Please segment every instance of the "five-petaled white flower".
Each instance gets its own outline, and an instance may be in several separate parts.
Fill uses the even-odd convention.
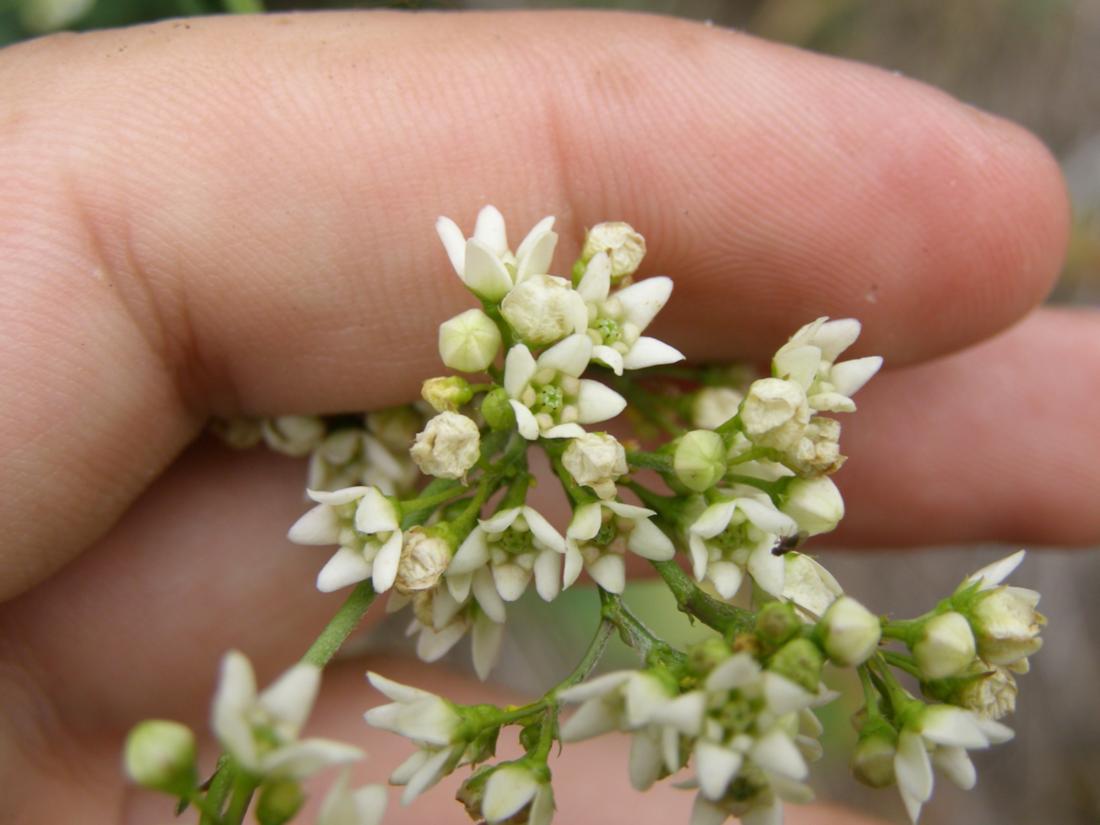
[[[516,418],[517,429],[525,439],[579,437],[586,431],[579,425],[604,421],[618,415],[627,405],[623,397],[598,381],[580,378],[591,359],[592,343],[588,336],[575,333],[547,349],[536,359],[525,345],[517,344],[510,349],[506,357],[503,384]]]
[[[873,377],[881,367],[883,359],[878,355],[838,362],[839,355],[856,341],[861,331],[860,322],[854,319],[829,320],[823,316],[804,326],[779,349],[773,359],[773,373],[778,377],[795,381],[805,390],[809,407],[813,410],[835,412],[853,412],[856,407],[851,397]]]
[[[384,592],[394,584],[401,556],[402,538],[397,507],[376,488],[359,486],[330,492],[308,490],[308,495],[319,504],[303,515],[290,529],[287,537],[297,544],[316,545],[339,544],[340,548],[319,573],[316,586],[323,592],[330,592],[371,578],[376,593]]]
[[[569,587],[578,577],[584,567],[593,579],[608,592],[621,593],[625,585],[625,551],[629,550],[644,558],[657,561],[672,559],[676,551],[673,542],[649,519],[656,514],[653,510],[616,501],[600,501],[579,505],[566,532],[566,552],[564,568],[564,586]]]
[[[767,496],[747,493],[735,498],[716,502],[707,507],[687,530],[694,575],[697,580],[709,579],[723,598],[731,598],[739,590],[746,570],[763,590],[775,596],[782,596],[784,588],[785,567],[784,558],[772,552],[781,537],[792,536],[798,532],[797,524],[791,517],[778,511]]]
[[[494,206],[486,206],[478,214],[473,237],[468,240],[453,220],[442,216],[437,220],[436,229],[453,267],[466,286],[478,296],[488,301],[499,301],[516,285],[533,275],[546,274],[552,259],[558,236],[552,231],[554,218],[548,216],[539,221],[526,236],[514,254],[509,249],[504,219]]]
[[[248,659],[240,652],[230,651],[223,659],[220,678],[212,708],[212,727],[220,743],[245,771],[257,778],[277,778],[302,779],[331,765],[344,764],[363,758],[360,749],[343,743],[325,739],[309,739],[298,741],[298,735],[313,706],[320,685],[321,671],[314,665],[302,663],[292,667],[261,693],[257,693],[254,671]]]
[[[594,344],[593,359],[610,367],[618,376],[626,369],[639,369],[678,362],[685,357],[678,350],[654,338],[643,336],[643,332],[667,301],[672,291],[672,280],[666,276],[651,277],[611,293],[612,267],[610,257],[602,251],[590,260],[576,289],[588,309],[588,333]]]

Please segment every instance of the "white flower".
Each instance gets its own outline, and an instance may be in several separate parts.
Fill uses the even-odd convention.
[[[809,556],[796,552],[790,552],[784,555],[784,580],[782,598],[792,603],[803,616],[808,616],[809,620],[815,621],[823,615],[839,596],[843,595],[843,591],[839,584],[829,571]]]
[[[306,416],[290,415],[263,420],[261,427],[264,440],[268,447],[278,452],[297,457],[305,456],[320,444],[325,434],[325,423],[317,416]]]
[[[949,705],[933,705],[922,708],[899,733],[894,768],[900,794],[912,823],[917,822],[922,805],[931,798],[933,787],[933,763],[964,791],[972,788],[976,781],[976,773],[966,751],[984,748],[1010,740],[1013,734],[1009,728],[993,720],[981,718],[967,711]]]
[[[443,538],[433,535],[421,527],[415,527],[405,534],[394,584],[395,589],[401,594],[408,595],[433,588],[439,581],[450,562],[453,552],[452,548]]]
[[[695,578],[699,581],[709,579],[723,598],[731,598],[739,589],[746,570],[761,588],[777,597],[783,594],[785,568],[784,559],[772,552],[781,537],[795,535],[798,527],[791,517],[778,511],[764,493],[758,497],[743,496],[710,504],[687,530]]]
[[[436,229],[443,243],[453,268],[468,288],[484,300],[496,302],[503,298],[515,284],[521,283],[533,275],[547,273],[558,237],[552,230],[554,217],[545,217],[533,227],[514,254],[509,250],[503,217],[493,206],[486,206],[479,212],[473,237],[467,240],[457,225],[450,218],[441,217],[437,220]]]
[[[352,487],[332,492],[309,490],[308,494],[318,505],[303,515],[290,529],[288,537],[292,542],[309,545],[337,544],[341,547],[320,572],[316,586],[323,592],[329,592],[370,578],[376,592],[384,592],[393,585],[401,555],[402,539],[397,508],[374,487]]]
[[[553,793],[550,784],[539,780],[528,767],[520,763],[510,763],[495,769],[486,782],[481,811],[486,823],[490,825],[507,822],[521,822],[527,825],[549,825],[553,817],[554,805]]]
[[[812,536],[832,531],[844,516],[844,502],[839,490],[831,479],[825,476],[811,479],[794,479],[785,490],[785,497],[780,505],[780,510],[790,516],[797,522],[799,532],[808,536]]]
[[[646,244],[643,236],[635,231],[632,226],[624,222],[604,222],[594,226],[587,232],[580,259],[586,263],[601,254],[608,258],[611,278],[615,282],[633,275],[640,265],[646,251]]]
[[[810,412],[803,389],[797,382],[775,378],[765,378],[753,382],[742,404],[741,419],[745,434],[756,444],[785,451],[797,445],[810,421]]]
[[[592,341],[584,334],[576,334],[566,338],[545,351],[536,360],[526,346],[518,344],[510,349],[506,357],[503,383],[515,415],[518,430],[525,439],[534,440],[541,436],[549,438],[575,437],[585,434],[581,424],[595,423],[612,418],[625,409],[626,401],[622,396],[597,381],[580,378],[588,364],[592,353]]]
[[[656,513],[652,510],[615,501],[601,501],[580,505],[576,510],[566,533],[566,552],[564,568],[564,586],[569,587],[577,578],[584,567],[593,579],[608,592],[621,593],[625,586],[625,571],[624,554],[627,549],[644,558],[652,560],[667,560],[673,558],[675,549],[671,541],[650,519]]]
[[[588,312],[583,299],[564,278],[543,274],[531,276],[517,285],[506,295],[501,304],[501,314],[520,340],[534,347],[543,347],[558,341],[572,333],[583,333],[587,327]]]
[[[547,601],[553,600],[560,590],[562,557],[565,552],[565,540],[542,515],[528,505],[503,509],[487,519],[481,519],[456,552],[445,573],[449,579],[469,575],[488,564],[497,590],[505,602],[515,601],[522,595],[533,576],[540,596]]]
[[[976,655],[976,643],[968,621],[959,613],[950,611],[935,616],[925,621],[912,649],[922,676],[926,679],[941,679],[961,673],[973,663]]]
[[[310,664],[298,664],[287,671],[262,693],[257,694],[254,672],[247,658],[237,651],[231,651],[223,658],[221,676],[213,703],[212,727],[221,745],[252,777],[302,779],[331,765],[343,764],[360,759],[363,755],[359,749],[342,743],[324,739],[297,740],[300,729],[309,715],[316,697],[321,677],[320,669]]]
[[[571,440],[562,457],[562,463],[578,484],[592,488],[601,499],[613,499],[616,495],[615,480],[628,472],[625,450],[615,437],[607,433],[586,433]]]
[[[859,337],[861,324],[853,319],[829,320],[823,316],[800,329],[776,354],[773,360],[773,374],[780,378],[789,379],[797,383],[805,390],[809,407],[817,411],[850,412],[856,409],[851,397],[877,373],[883,363],[880,355],[839,362],[835,359]]]
[[[446,411],[438,414],[428,421],[423,431],[418,434],[409,454],[424,474],[447,479],[465,478],[466,473],[480,458],[480,432],[476,423],[469,417],[456,412]]]
[[[624,670],[606,674],[566,689],[557,695],[562,702],[580,702],[580,706],[561,727],[562,741],[569,742],[585,740],[615,730],[637,730],[650,724],[658,712],[664,709],[666,718],[671,715],[666,706],[672,705],[678,697],[675,688],[666,681],[647,671]],[[697,732],[701,722],[703,706],[696,698],[687,706],[685,723],[690,732]],[[681,702],[671,713],[675,715],[685,710]]]
[[[380,825],[387,805],[387,793],[383,786],[375,784],[368,785],[350,791],[348,771],[344,770],[340,775],[323,800],[315,825]]]
[[[440,325],[438,343],[441,359],[446,366],[463,372],[476,373],[486,370],[495,360],[502,341],[498,326],[482,310],[474,308],[461,313]]]
[[[742,393],[728,387],[704,387],[696,393],[692,406],[692,422],[695,427],[705,429],[715,429],[725,423],[736,415],[744,397]]]
[[[1025,551],[1021,551],[978,571],[966,580],[962,587],[979,582],[978,594],[967,614],[975,634],[978,655],[986,662],[994,665],[1011,666],[1038,651],[1043,643],[1039,635],[1047,619],[1036,610],[1041,595],[1036,591],[1025,588],[1001,585],[1002,581],[1023,561]]]
[[[611,368],[618,376],[625,370],[674,363],[685,358],[678,350],[656,339],[641,335],[667,301],[672,291],[672,280],[665,276],[649,278],[610,294],[612,275],[611,262],[607,255],[601,252],[591,259],[576,289],[586,306],[588,334],[594,343],[593,358]]]
[[[825,651],[833,662],[842,666],[855,667],[867,660],[876,650],[881,637],[881,621],[857,601],[847,596],[841,596],[826,610],[821,623]]]

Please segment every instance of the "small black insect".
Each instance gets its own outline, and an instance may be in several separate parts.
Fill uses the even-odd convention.
[[[771,551],[774,556],[781,556],[796,549],[803,542],[803,537],[800,533],[794,535],[780,538]]]

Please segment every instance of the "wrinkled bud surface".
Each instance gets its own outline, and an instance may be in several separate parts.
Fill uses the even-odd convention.
[[[604,222],[592,227],[587,234],[582,251],[582,259],[585,263],[600,252],[606,252],[611,262],[611,281],[616,282],[635,273],[643,260],[646,250],[644,238],[625,222]]]
[[[440,478],[455,479],[463,478],[468,470],[477,462],[480,454],[480,434],[476,423],[468,417],[455,412],[443,412],[429,420],[423,431],[416,438],[410,454],[423,473]]]
[[[628,471],[625,450],[615,437],[606,433],[587,433],[571,440],[562,457],[563,464],[578,484],[591,487],[601,499],[614,499],[616,492],[615,481]]]
[[[471,400],[473,395],[469,382],[459,376],[428,378],[423,384],[421,390],[421,397],[438,412],[454,411]]]
[[[726,472],[725,453],[725,446],[720,435],[712,431],[700,429],[689,432],[682,436],[677,446],[673,461],[674,472],[681,483],[695,492],[704,492],[718,483]]]
[[[1026,588],[1003,586],[995,588],[979,599],[972,609],[971,616],[979,654],[985,661],[995,665],[1009,665],[1038,651],[1043,643],[1039,635],[1046,621],[1045,617],[1036,610],[1040,593]]]
[[[785,451],[797,444],[809,422],[810,414],[804,391],[797,383],[774,378],[764,378],[753,383],[742,405],[741,418],[745,433],[753,442]]]
[[[453,369],[474,373],[484,371],[493,363],[500,349],[502,340],[498,326],[480,309],[470,309],[441,324],[439,331],[439,347],[441,359],[445,365]]]
[[[430,534],[422,529],[415,528],[406,533],[403,545],[394,587],[400,593],[407,595],[430,589],[436,585],[446,569],[452,556],[452,549],[444,539]]]
[[[536,347],[549,345],[564,338],[571,333],[583,331],[587,325],[588,312],[583,300],[565,279],[548,275],[534,275],[513,288],[501,303],[501,314],[521,340]]]

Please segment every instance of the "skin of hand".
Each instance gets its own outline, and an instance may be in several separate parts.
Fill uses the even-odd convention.
[[[604,219],[628,220],[646,235],[651,252],[642,274],[672,273],[677,289],[654,332],[696,359],[765,359],[797,326],[822,314],[864,321],[857,354],[881,353],[892,369],[864,390],[844,441],[854,469],[839,476],[850,514],[836,541],[872,547],[986,539],[1072,544],[1100,537],[1100,510],[1087,504],[1100,479],[1090,402],[1100,395],[1100,328],[1091,313],[1035,309],[1059,271],[1068,227],[1065,193],[1055,160],[1026,132],[906,78],[679,20],[608,13],[406,14],[360,13],[205,19],[34,41],[0,51],[0,388],[0,524],[0,780],[3,822],[170,822],[170,802],[125,788],[117,763],[124,732],[141,717],[177,718],[203,730],[219,657],[231,645],[249,654],[263,684],[297,658],[339,603],[312,588],[321,556],[286,543],[285,529],[303,509],[301,464],[259,452],[237,455],[197,438],[208,415],[366,410],[414,398],[421,379],[438,373],[435,325],[471,304],[431,231],[436,214],[450,215],[466,227],[486,201],[502,208],[515,239],[542,215],[558,215],[559,261],[572,259],[585,227]],[[620,741],[567,749],[558,793],[562,822],[685,821],[690,795],[675,791],[629,795]],[[361,681],[366,665],[423,685],[423,670],[375,658],[334,667],[312,730],[362,743],[372,754],[361,776],[381,780],[406,748],[356,721],[377,699]],[[392,808],[386,822],[462,822],[462,813],[442,790],[406,810]],[[431,689],[461,699],[478,695],[467,681],[432,671]],[[859,822],[855,817],[810,808],[790,817],[795,822]]]

